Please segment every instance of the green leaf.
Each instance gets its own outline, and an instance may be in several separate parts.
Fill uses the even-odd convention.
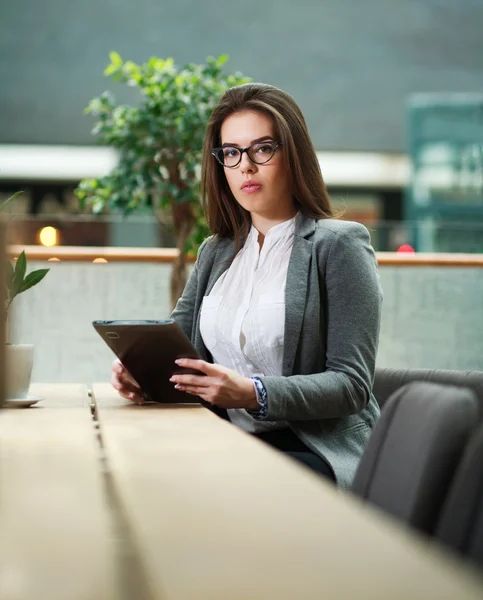
[[[227,54],[222,54],[224,55],[220,55],[216,61],[216,65],[220,67],[224,65],[228,60],[229,59],[229,55]]]
[[[94,214],[99,214],[103,212],[105,205],[105,201],[101,198],[98,197],[92,200],[92,210]]]
[[[151,57],[146,65],[150,68],[154,70],[161,70],[164,66],[164,59],[156,57]]]
[[[119,71],[123,64],[123,61],[120,55],[117,52],[113,51],[109,53],[110,63],[104,71],[104,76],[109,76]]]
[[[111,63],[105,69],[103,74],[106,76],[110,76],[114,74],[118,69],[115,65]]]
[[[11,262],[7,260],[6,265],[6,283],[7,289],[11,290],[14,274],[14,268]]]
[[[39,283],[46,275],[49,271],[49,269],[39,269],[34,271],[33,271],[26,276],[20,289],[19,288],[18,294],[22,293]]]
[[[22,251],[15,264],[14,274],[12,282],[11,293],[11,298],[15,297],[18,293],[23,283],[26,271],[27,263],[26,256],[24,251]]]
[[[121,66],[123,62],[123,61],[120,55],[116,51],[112,51],[109,53],[109,57],[112,63],[118,65],[116,66]]]
[[[6,205],[13,201],[14,200],[19,196],[25,192],[21,191],[17,191],[0,205],[0,211],[4,209]]]

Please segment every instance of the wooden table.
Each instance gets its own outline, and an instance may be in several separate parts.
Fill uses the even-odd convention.
[[[141,597],[171,600],[342,599],[482,599],[483,580],[431,543],[406,530],[309,471],[200,406],[136,406],[124,401],[106,384],[93,385],[93,396],[115,500],[125,518],[126,531],[136,553],[138,576],[144,583]]]
[[[301,599],[482,599],[482,578],[431,543],[411,533],[309,471],[199,406],[135,406],[119,398],[107,384],[94,384],[92,397],[82,384],[36,384],[30,393],[46,396],[44,401],[29,409],[3,409],[0,414],[0,600],[265,600]]]
[[[112,526],[100,461],[100,447],[96,438],[87,386],[74,384],[32,385],[30,394],[45,396],[45,400],[28,409],[8,408],[0,411],[0,600],[108,600],[116,597]]]

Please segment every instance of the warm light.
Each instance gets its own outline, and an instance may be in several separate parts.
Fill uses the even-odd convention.
[[[415,252],[414,248],[411,245],[407,244],[403,244],[397,249],[397,253],[415,253]]]
[[[50,247],[54,246],[58,244],[58,230],[51,226],[46,226],[41,229],[39,233],[39,238],[40,242],[43,246]]]
[[[56,257],[52,257],[48,259],[48,262],[60,262],[60,259]]]
[[[107,263],[108,261],[106,259],[102,258],[95,258],[93,261],[93,263],[101,264],[102,263]]]

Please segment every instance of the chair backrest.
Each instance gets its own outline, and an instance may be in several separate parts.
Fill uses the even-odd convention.
[[[373,392],[381,408],[382,408],[392,394],[401,387],[406,384],[415,381],[424,381],[461,387],[469,387],[475,394],[479,404],[479,418],[483,420],[483,372],[477,371],[440,370],[424,369],[403,369],[377,368],[375,374]]]
[[[483,425],[480,425],[478,430],[474,435],[468,445],[457,471],[441,513],[441,517],[434,536],[451,548],[477,563],[483,569]]]
[[[402,387],[387,401],[374,428],[356,473],[352,488],[355,494],[421,531],[433,533],[441,508],[456,468],[469,438],[476,425],[477,403],[474,393],[468,389],[423,382],[413,382]]]

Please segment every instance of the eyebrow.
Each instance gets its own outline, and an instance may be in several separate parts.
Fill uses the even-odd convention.
[[[271,135],[268,135],[261,137],[251,141],[249,145],[250,146],[256,143],[269,140],[273,141],[273,137]],[[222,147],[240,147],[239,144],[233,143],[226,143],[222,144]]]

